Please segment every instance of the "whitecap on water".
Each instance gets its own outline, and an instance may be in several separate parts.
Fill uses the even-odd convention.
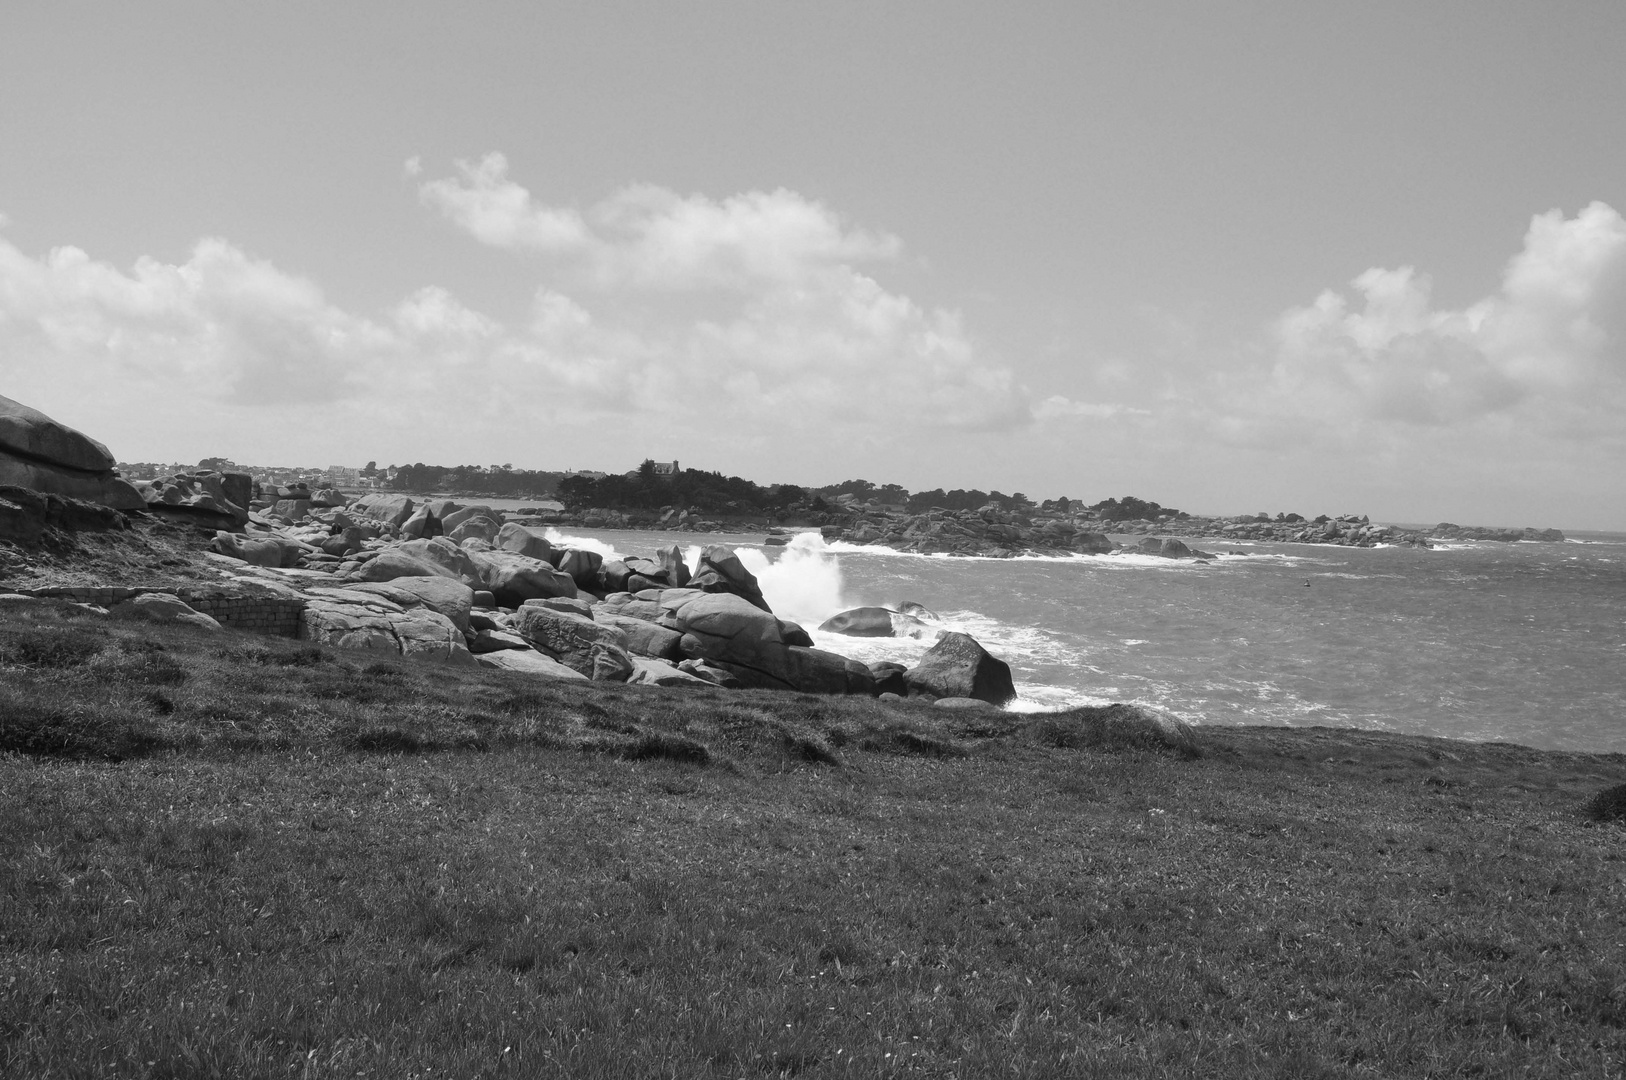
[[[597,538],[580,536],[563,533],[553,527],[548,527],[543,535],[554,546],[595,552],[608,560],[622,559],[623,555],[610,544]]]

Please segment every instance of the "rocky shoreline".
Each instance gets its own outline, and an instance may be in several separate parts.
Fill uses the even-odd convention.
[[[1466,527],[1444,522],[1424,531],[1374,523],[1367,516],[1348,515],[1307,520],[1294,516],[1268,520],[1260,516],[1209,517],[1184,515],[1153,520],[1117,520],[1081,515],[1019,514],[993,508],[971,511],[932,510],[918,515],[868,509],[842,514],[816,514],[762,524],[760,518],[716,522],[679,510],[659,516],[598,509],[575,513],[520,509],[521,519],[556,526],[697,532],[766,530],[770,546],[798,529],[817,529],[826,540],[885,547],[902,552],[1000,558],[1108,553],[1129,550],[1172,557],[1213,557],[1176,537],[1216,543],[1234,541],[1315,544],[1354,547],[1400,546],[1426,549],[1438,541],[1565,542],[1566,536],[1558,529]],[[1113,541],[1112,535],[1145,538],[1128,544]]]
[[[916,666],[866,665],[815,646],[803,627],[775,616],[753,575],[726,544],[706,544],[692,568],[674,543],[643,557],[607,560],[595,551],[554,543],[540,527],[547,524],[702,532],[753,524],[717,522],[676,506],[646,517],[597,510],[575,515],[499,511],[483,504],[376,492],[353,500],[342,492],[294,487],[263,491],[247,473],[202,469],[132,486],[114,474],[106,447],[16,402],[0,398],[0,479],[23,482],[0,485],[0,570],[9,580],[18,546],[74,548],[76,533],[117,535],[142,515],[209,533],[214,572],[248,597],[280,597],[288,606],[209,595],[213,610],[246,626],[290,623],[302,640],[430,662],[499,668],[538,677],[674,687],[701,686],[926,698],[954,704],[1001,706],[1016,698],[1010,668],[967,635],[936,630],[916,610],[862,609],[834,616],[821,630],[860,636],[912,636],[935,641]],[[815,525],[825,538],[919,553],[977,556],[1104,554],[1124,550],[1174,559],[1212,559],[1180,536],[1359,546],[1430,544],[1426,536],[1356,517],[1198,518],[1175,513],[1155,521],[1112,521],[1083,514],[1024,515],[996,508],[912,514],[853,505],[805,522],[769,523],[769,544],[789,541],[784,526]],[[123,616],[220,628],[219,619],[188,604],[177,590],[120,586],[109,610]],[[1557,530],[1476,530],[1441,524],[1452,539],[1563,540]],[[30,590],[99,608],[95,600],[74,599],[79,588]],[[1126,549],[1105,532],[1144,536]]]

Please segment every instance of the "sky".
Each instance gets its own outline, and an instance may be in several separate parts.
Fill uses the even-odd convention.
[[[626,471],[648,457],[770,482],[816,485],[850,479],[1095,500],[1127,494],[1202,513],[1367,513],[1376,520],[1626,530],[1626,4],[1577,3],[1024,3],[458,3],[56,3],[11,5],[0,41],[0,392],[95,436],[123,461],[194,461],[217,455],[256,465],[469,464]]]

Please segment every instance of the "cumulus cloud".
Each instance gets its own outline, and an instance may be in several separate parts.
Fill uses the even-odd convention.
[[[984,359],[954,311],[926,307],[886,289],[863,267],[896,259],[903,247],[896,236],[852,226],[826,205],[784,189],[745,192],[722,198],[677,193],[654,185],[629,185],[594,204],[585,212],[544,204],[509,176],[506,158],[493,152],[477,162],[458,162],[456,176],[425,182],[419,189],[424,202],[485,244],[549,256],[541,270],[596,294],[596,315],[548,287],[540,315],[550,343],[516,343],[512,351],[535,366],[563,362],[558,378],[612,395],[606,380],[617,380],[616,406],[656,410],[680,403],[726,407],[755,416],[774,414],[816,417],[822,422],[1003,430],[1033,421],[1026,392],[1007,366]],[[659,319],[628,315],[642,293],[664,298]],[[721,304],[689,302],[682,298],[700,291],[724,294]]]
[[[902,244],[895,236],[849,227],[829,207],[782,188],[771,192],[751,191],[716,200],[699,194],[687,196],[650,184],[629,185],[592,206],[585,216],[570,208],[544,205],[530,191],[508,177],[508,161],[501,153],[490,153],[477,162],[457,161],[458,176],[425,182],[419,189],[423,201],[481,242],[500,247],[579,256],[591,279],[602,287],[677,289],[724,288],[754,290],[764,285],[804,283],[851,264],[896,258]]]
[[[420,187],[425,200],[485,243],[553,257],[533,264],[539,281],[529,313],[507,322],[471,307],[439,284],[424,286],[383,311],[358,313],[331,302],[315,282],[254,257],[222,239],[204,239],[178,264],[143,258],[124,270],[70,246],[33,258],[0,238],[0,369],[8,394],[48,406],[72,393],[110,415],[133,410],[185,418],[169,423],[239,432],[271,421],[330,441],[333,431],[431,431],[453,458],[459,431],[488,442],[551,423],[592,426],[602,417],[691,443],[864,438],[870,446],[913,439],[936,430],[1008,430],[1034,422],[1028,392],[1008,366],[988,359],[953,310],[925,306],[886,288],[860,265],[896,257],[896,238],[848,226],[823,205],[783,190],[712,199],[643,186],[620,191],[582,214],[540,204],[506,176],[506,162],[494,155]]]
[[[1215,372],[1186,406],[1227,442],[1276,439],[1285,424],[1296,431],[1393,432],[1407,428],[1460,429],[1487,420],[1522,423],[1551,436],[1620,428],[1626,389],[1626,220],[1610,206],[1596,201],[1569,219],[1556,209],[1533,217],[1520,251],[1506,264],[1499,291],[1461,309],[1436,306],[1429,276],[1411,267],[1370,269],[1353,280],[1350,294],[1328,290],[1309,305],[1288,310],[1270,327],[1263,366],[1235,363]]]
[[[76,369],[126,382],[187,388],[232,401],[296,401],[313,384],[340,395],[353,390],[345,378],[359,359],[390,344],[388,329],[328,304],[315,284],[248,256],[221,239],[199,241],[186,262],[174,265],[143,257],[126,274],[74,247],[60,247],[37,261],[0,241],[0,341],[8,358],[8,378],[33,371]]]
[[[420,198],[480,241],[501,248],[567,252],[588,248],[591,238],[585,222],[574,209],[537,206],[526,189],[507,179],[507,159],[500,153],[492,153],[478,162],[457,162],[460,176],[427,182],[420,187]]]

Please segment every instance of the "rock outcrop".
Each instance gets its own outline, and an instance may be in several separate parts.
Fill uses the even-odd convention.
[[[921,639],[934,638],[940,631],[910,610],[897,610],[881,607],[861,607],[842,612],[826,620],[817,628],[822,632],[861,637],[907,637]],[[918,605],[905,605],[931,617],[936,619]]]
[[[905,673],[904,680],[911,694],[936,698],[973,698],[1002,706],[1015,699],[1016,695],[1009,665],[991,655],[971,636],[956,632],[945,632],[916,665]]]
[[[625,637],[618,629],[595,622],[592,618],[539,605],[526,605],[517,614],[515,629],[540,652],[557,660],[566,666],[596,681],[625,682],[635,670],[625,647]]]
[[[0,486],[13,486],[103,505],[118,510],[143,510],[147,504],[135,487],[117,476],[114,459],[106,446],[32,408],[8,398],[0,397]]]
[[[176,596],[162,593],[145,593],[111,607],[108,614],[118,617],[140,619],[148,621],[188,625],[201,629],[216,631],[223,629],[220,623],[212,617],[196,610]]]
[[[697,568],[686,587],[710,593],[726,593],[740,597],[761,610],[768,611],[769,607],[754,576],[746,569],[732,549],[720,544],[711,544],[702,549]]]
[[[48,527],[72,531],[115,531],[127,529],[130,525],[123,514],[105,505],[19,487],[0,486],[0,539],[32,544],[40,540]]]
[[[1567,539],[1561,530],[1525,528],[1521,529],[1486,527],[1465,527],[1443,521],[1430,530],[1431,537],[1449,540],[1516,542],[1534,541],[1545,542],[1563,542]]]
[[[347,649],[364,649],[403,657],[409,660],[439,662],[464,666],[475,663],[462,632],[450,618],[426,607],[408,609],[378,595],[346,589],[312,589],[301,619],[300,638]]]

